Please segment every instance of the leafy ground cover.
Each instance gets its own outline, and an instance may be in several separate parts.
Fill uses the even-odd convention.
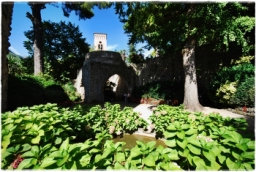
[[[104,107],[97,105],[92,107],[79,105],[71,108],[66,108],[60,107],[55,104],[38,105],[30,107],[23,107],[11,112],[2,113],[2,156],[1,169],[72,169],[95,169],[122,170],[228,170],[252,170],[254,167],[254,141],[250,139],[242,137],[236,130],[246,128],[246,124],[243,120],[233,119],[224,119],[217,114],[212,114],[208,116],[198,113],[192,114],[185,111],[182,106],[178,107],[173,107],[165,105],[160,105],[155,109],[151,119],[158,134],[162,134],[165,138],[167,147],[160,146],[156,147],[154,141],[146,143],[138,141],[136,146],[130,149],[123,149],[125,142],[119,142],[115,143],[110,139],[115,135],[129,132],[131,133],[141,127],[145,128],[147,123],[143,120],[139,118],[139,114],[135,113],[132,108],[126,107],[121,111],[119,104],[113,105],[109,103],[105,103]]]

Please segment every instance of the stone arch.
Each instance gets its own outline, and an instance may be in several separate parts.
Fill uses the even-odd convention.
[[[110,74],[109,78],[106,74],[106,78],[103,78],[102,81],[102,88],[104,92],[105,87],[104,89],[107,80],[108,80],[113,76],[118,75],[115,77],[118,77],[117,81],[116,79],[117,85],[115,92],[115,100],[122,100],[123,96],[123,95],[127,93],[129,89],[129,86],[126,80],[122,75],[116,73],[112,75]],[[104,97],[104,100],[106,100],[105,98],[107,97]]]
[[[117,74],[127,82],[128,89],[132,90],[133,86],[137,84],[138,79],[134,80],[134,77],[137,78],[137,76],[134,71],[132,67],[127,67],[125,63],[122,59],[120,53],[109,51],[97,51],[93,52],[87,53],[82,70],[82,78],[85,91],[85,102],[91,103],[94,102],[103,102],[104,100],[104,93],[103,95],[105,83],[112,75]]]

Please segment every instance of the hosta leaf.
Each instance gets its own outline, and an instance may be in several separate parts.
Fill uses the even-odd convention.
[[[43,169],[55,163],[56,163],[56,159],[55,161],[54,158],[47,157],[43,159],[41,165],[40,164],[40,169]]]
[[[177,137],[181,139],[184,139],[185,135],[185,133],[182,129],[180,132],[177,132]]]
[[[109,154],[110,156],[110,154],[112,151],[112,149],[110,148],[106,148],[104,151],[103,156],[102,154],[102,159],[106,158]]]
[[[231,152],[234,158],[238,160],[240,159],[240,154],[239,154],[234,151]]]
[[[170,124],[167,128],[168,131],[176,131],[176,127],[172,124]]]
[[[95,158],[94,162],[97,163],[101,160],[102,160],[102,156],[99,154],[98,153],[95,157]]]
[[[179,140],[176,141],[179,146],[183,149],[185,149],[186,145],[187,147],[188,141],[186,140],[186,139],[182,141],[184,142],[180,142]]]
[[[198,128],[199,131],[201,131],[205,129],[205,126],[203,125],[199,125]]]
[[[47,157],[54,158],[56,159],[57,158],[62,158],[63,157],[61,151],[58,150],[58,151],[51,152],[49,156]]]
[[[123,153],[116,153],[115,158],[116,161],[119,162],[125,161],[125,154]]]
[[[189,140],[189,143],[200,148],[202,147],[200,141],[196,139],[192,140]]]
[[[226,164],[230,171],[231,170],[238,170],[240,168],[241,164],[234,162],[228,157],[226,161]]]
[[[176,170],[181,170],[181,169],[177,164],[173,162],[169,163],[170,162],[163,162],[165,163],[161,163],[160,167],[165,170],[167,171]]]
[[[221,154],[220,154],[217,156],[220,163],[223,164],[225,162],[226,158],[227,157]]]
[[[217,147],[216,146],[211,149],[215,156],[218,156],[221,152],[221,150]]]
[[[146,144],[146,145],[149,149],[153,149],[156,144],[156,142],[155,141],[151,141]]]
[[[69,137],[67,137],[67,139],[62,143],[60,147],[60,151],[64,151],[62,150],[68,151],[69,141]]]
[[[194,166],[193,161],[193,156],[190,155],[192,154],[188,154],[187,158],[190,165],[193,166]]]
[[[39,147],[37,146],[32,146],[31,148],[31,152],[35,154],[36,155],[40,154],[39,153]]]
[[[194,164],[196,165],[196,169],[199,170],[207,170],[205,163],[202,159],[196,156],[194,156],[193,159]]]
[[[72,166],[71,166],[70,170],[77,170],[76,162],[74,161]]]
[[[189,150],[193,153],[197,155],[201,155],[201,149],[190,144],[187,145],[187,146]]]
[[[62,142],[62,138],[61,137],[57,137],[54,143],[57,145],[61,144]]]
[[[142,162],[146,165],[150,167],[154,167],[155,166],[155,162],[154,158],[150,153],[146,158],[142,159]]]
[[[168,147],[176,147],[176,140],[174,139],[172,140],[166,140],[165,143]]]
[[[26,143],[22,145],[22,150],[19,152],[24,152],[29,150],[30,148],[31,150],[31,145],[27,143]]]
[[[17,169],[18,170],[25,169],[31,166],[33,164],[30,163],[32,159],[32,158],[28,159],[24,159],[19,165]]]
[[[248,149],[254,150],[255,148],[255,141],[250,141],[247,143]]]
[[[172,132],[164,131],[164,136],[166,139],[170,138],[174,138],[172,137],[176,136],[176,132]]]
[[[180,150],[178,151],[179,155],[186,158],[189,154],[189,152],[190,152],[188,148],[183,149],[185,150]]]
[[[156,150],[157,152],[162,153],[162,152],[164,149],[165,148],[161,145],[157,147]]]
[[[40,129],[38,132],[39,137],[40,136],[44,136],[44,130]]]
[[[6,150],[6,149],[9,145],[10,144],[10,140],[5,140],[1,142],[2,148],[2,152]]]
[[[252,161],[255,157],[254,151],[252,152],[246,152],[242,153],[242,157],[246,159],[252,159]]]
[[[25,127],[25,130],[27,130],[31,128],[33,124],[34,123],[27,123]]]
[[[185,134],[188,135],[196,134],[197,132],[197,130],[192,128],[188,129],[190,130],[185,131]]]
[[[184,124],[181,126],[182,130],[186,130],[190,128],[191,126],[188,124]]]
[[[250,171],[248,170],[253,170],[255,168],[252,168],[252,165],[248,163],[245,163],[243,164],[246,169],[246,170]]]
[[[34,144],[39,144],[39,143],[41,139],[41,137],[39,135],[35,138],[31,139],[31,143]]]
[[[207,151],[203,150],[203,155],[211,162],[215,162],[215,156],[213,152],[211,150]]]
[[[29,157],[35,157],[34,153],[33,153],[30,151],[24,153],[20,156],[24,158]]]
[[[170,159],[171,160],[177,160],[181,159],[179,158],[177,150],[170,150],[172,151],[168,154]]]
[[[82,167],[84,167],[88,165],[89,163],[90,165],[91,156],[88,154],[87,154],[83,156],[82,157],[79,161]]]
[[[101,151],[101,150],[96,148],[92,148],[89,152],[91,154],[97,153]]]
[[[131,158],[133,158],[138,156],[142,154],[142,153],[139,148],[138,148],[135,147],[131,149],[130,159]]]
[[[65,162],[66,164],[67,159],[68,161],[69,156],[67,155],[68,156],[64,156],[63,159],[58,159],[57,162],[57,166],[59,166],[59,167],[63,165]]]
[[[116,162],[114,166],[114,169],[117,170],[125,170],[125,169],[120,163]]]
[[[237,143],[236,146],[238,148],[244,151],[246,151],[248,149],[247,144],[241,144]]]

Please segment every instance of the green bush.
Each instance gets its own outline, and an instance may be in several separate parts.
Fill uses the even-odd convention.
[[[65,92],[69,97],[69,99],[73,101],[77,101],[81,100],[81,96],[78,94],[76,89],[72,83],[73,82],[68,82],[62,86],[65,91]]]
[[[254,107],[255,103],[255,81],[254,77],[252,77],[247,79],[246,80],[246,81],[241,83],[237,88],[235,93],[231,99],[231,103],[236,105],[239,106],[243,106],[245,105],[249,107]]]
[[[70,99],[64,91],[63,88],[52,79],[48,77],[44,76],[35,76],[29,75],[17,76],[9,75],[8,78],[8,105],[7,110],[13,110],[17,108],[17,107],[28,106],[43,104],[48,103],[56,103],[64,101]]]
[[[224,67],[217,71],[215,76],[212,76],[212,78],[210,82],[209,91],[209,96],[212,100],[216,104],[220,103],[221,105],[228,106],[243,106],[244,104],[243,100],[238,100],[238,98],[243,98],[242,93],[238,93],[242,96],[236,96],[236,100],[231,100],[235,95],[235,91],[230,90],[227,88],[233,89],[233,87],[229,87],[231,83],[236,83],[235,89],[236,89],[241,86],[241,84],[251,77],[254,77],[254,73],[255,69],[254,65],[246,58],[240,58],[242,59],[231,64],[233,65],[229,67]],[[249,102],[245,104],[251,104],[251,102]],[[247,93],[243,93],[244,96]]]
[[[243,118],[223,118],[222,116],[213,113],[208,115],[204,115],[201,113],[193,113],[184,111],[183,107],[172,107],[165,105],[161,105],[156,108],[150,119],[158,135],[164,135],[166,145],[171,149],[176,151],[172,155],[172,160],[178,164],[182,169],[191,170],[254,170],[254,157],[255,143],[252,139],[244,138],[236,131],[241,130],[245,130],[247,126],[246,120]]]

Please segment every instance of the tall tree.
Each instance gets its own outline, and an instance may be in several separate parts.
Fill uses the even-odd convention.
[[[175,54],[182,51],[184,74],[185,72],[184,99],[183,106],[193,111],[201,111],[203,107],[201,105],[198,100],[198,93],[195,60],[195,47],[213,43],[216,45],[216,50],[221,51],[227,51],[230,42],[235,42],[241,46],[244,54],[248,53],[252,39],[248,38],[247,33],[252,31],[255,25],[254,15],[249,15],[248,4],[244,4],[235,2],[229,3],[194,3],[178,3],[174,2],[162,3],[138,2],[121,2],[116,4],[116,13],[119,14],[120,21],[125,23],[124,28],[126,33],[130,35],[129,43],[147,42],[148,46],[146,47],[158,47],[162,49],[171,51]]]
[[[34,46],[33,44],[34,52],[34,74],[36,75],[40,73],[43,73],[44,69],[44,59],[43,44],[44,46],[43,39],[43,30],[42,25],[41,10],[46,8],[46,6],[44,6],[48,3],[57,5],[55,3],[47,2],[29,2],[28,5],[30,6],[32,10],[32,14],[28,12],[27,11],[26,15],[31,21],[33,25],[34,35]],[[63,15],[68,17],[71,12],[75,10],[75,14],[79,16],[79,19],[83,19],[90,18],[94,16],[93,12],[91,10],[94,4],[85,2],[86,3],[80,2],[63,2],[62,4],[62,8],[64,13],[65,14]]]
[[[44,41],[43,49],[45,57],[46,62],[49,63],[50,67],[45,69],[45,72],[57,79],[60,79],[60,76],[63,75],[67,78],[71,79],[75,78],[77,73],[77,69],[80,68],[84,60],[85,54],[89,52],[89,44],[85,42],[85,39],[80,31],[78,26],[76,26],[70,22],[67,23],[62,21],[59,23],[49,21],[45,21],[42,23],[43,27],[43,43]],[[32,49],[34,34],[33,30],[25,31],[25,35],[28,39],[28,41],[24,41],[24,46],[28,51],[31,56],[33,55],[33,49]],[[63,73],[67,71],[69,73]]]
[[[37,2],[30,2],[28,3],[32,10],[32,14],[28,12],[27,11],[26,15],[31,21],[33,25],[34,35],[34,41],[33,45],[34,53],[34,74],[36,75],[40,73],[43,73],[44,69],[44,63],[43,44],[43,32],[41,14],[41,10],[46,8],[45,5],[47,3]]]

